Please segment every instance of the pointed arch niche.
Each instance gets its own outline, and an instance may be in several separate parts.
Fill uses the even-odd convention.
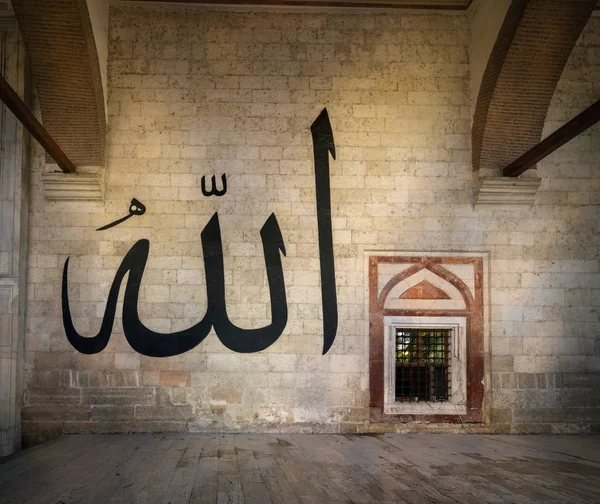
[[[484,311],[484,273],[487,263],[487,254],[466,253],[460,256],[388,255],[368,255],[370,332],[369,337],[369,364],[371,417],[373,421],[400,422],[420,421],[441,422],[484,422],[485,364]],[[394,385],[396,351],[393,333],[396,327],[409,328],[445,327],[451,330],[450,357],[452,361],[450,398],[445,402],[398,403],[395,398]]]

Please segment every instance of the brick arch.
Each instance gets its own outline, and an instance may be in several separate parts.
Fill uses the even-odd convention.
[[[548,108],[559,79],[571,53],[596,4],[596,0],[513,0],[497,38],[484,73],[476,105],[472,133],[472,157],[474,170],[490,168],[497,172],[505,167],[540,141]]]
[[[30,60],[34,82],[38,92],[43,124],[53,138],[75,165],[104,165],[106,121],[102,83],[98,57],[86,0],[12,0],[13,7]]]

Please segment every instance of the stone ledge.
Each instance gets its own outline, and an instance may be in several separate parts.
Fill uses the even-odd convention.
[[[42,179],[44,190],[46,200],[57,201],[104,201],[104,185],[101,175],[94,173],[75,173],[47,172],[42,174]]]
[[[481,178],[476,197],[476,205],[524,205],[533,206],[537,191],[541,183],[541,178],[524,178],[502,177],[494,178]]]

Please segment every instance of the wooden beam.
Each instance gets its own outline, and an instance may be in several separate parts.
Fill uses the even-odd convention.
[[[128,0],[133,2],[156,4],[167,3],[184,4],[207,5],[223,7],[241,6],[271,7],[275,6],[280,7],[316,8],[338,8],[383,9],[456,10],[468,10],[473,0],[359,0]]]
[[[515,177],[520,175],[566,143],[600,121],[600,99],[574,118],[547,137],[534,147],[522,155],[503,170],[503,176],[508,177]]]
[[[68,173],[73,173],[77,170],[75,166],[66,155],[23,101],[0,74],[0,98],[29,132],[42,146],[56,162],[63,172]]]

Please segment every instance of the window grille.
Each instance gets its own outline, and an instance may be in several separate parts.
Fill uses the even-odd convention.
[[[434,402],[444,402],[449,400],[451,388],[450,355],[450,345],[451,329],[431,329],[395,328],[396,360],[395,394],[396,402],[417,402],[421,401]]]

